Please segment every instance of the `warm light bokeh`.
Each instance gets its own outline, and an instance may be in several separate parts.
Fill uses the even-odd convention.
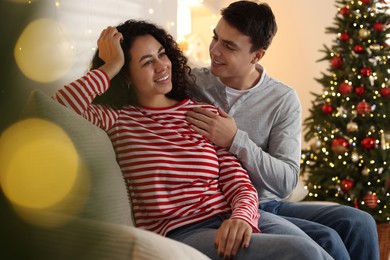
[[[61,128],[54,124],[41,119],[28,119],[19,122],[7,129],[0,138],[0,185],[8,199],[15,204],[28,208],[40,209],[52,206],[64,199],[71,190],[77,177],[79,165],[79,160],[77,152],[71,140]]]
[[[90,189],[90,179],[83,162],[79,157],[77,150],[68,135],[56,124],[40,119],[26,119],[17,123],[6,129],[0,137],[0,187],[19,215],[25,220],[35,225],[56,226],[63,224],[63,222],[79,213],[88,198]]]
[[[48,83],[62,78],[73,66],[75,58],[73,47],[67,39],[67,34],[64,26],[63,26],[57,21],[44,18],[33,21],[28,25],[26,27],[19,37],[14,50],[14,57],[19,68],[26,77],[38,82]]]

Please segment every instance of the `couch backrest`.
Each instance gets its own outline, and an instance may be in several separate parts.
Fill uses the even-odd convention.
[[[62,201],[56,205],[45,210],[50,212],[64,214],[75,214],[73,205],[78,203],[79,209],[76,213],[76,217],[82,218],[86,218],[118,224],[132,225],[133,224],[129,197],[121,171],[116,161],[115,154],[110,140],[105,132],[74,112],[56,102],[50,97],[38,90],[34,90],[30,95],[22,113],[21,119],[33,118],[37,118],[50,121],[62,128],[72,141],[82,162],[82,166],[79,170],[82,174],[78,181],[74,186],[71,193]],[[41,131],[51,131],[46,128]]]

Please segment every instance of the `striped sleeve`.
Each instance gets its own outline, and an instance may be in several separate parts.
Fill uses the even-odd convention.
[[[110,86],[110,82],[109,78],[104,71],[97,69],[86,73],[86,75],[65,86],[54,94],[53,99],[59,103],[73,110],[78,114],[84,117],[89,121],[97,126],[106,130],[113,124],[118,116],[118,112],[104,106],[91,104],[96,96],[103,94]]]
[[[258,197],[257,192],[250,180],[248,174],[245,169],[243,169],[237,158],[225,149],[220,147],[216,147],[220,165],[220,182],[222,191],[232,208],[232,214],[231,218],[241,219],[250,224],[254,232],[260,232],[258,225],[259,214],[258,209]]]

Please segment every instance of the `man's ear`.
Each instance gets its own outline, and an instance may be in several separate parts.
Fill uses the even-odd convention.
[[[258,50],[254,52],[254,56],[251,62],[254,64],[258,63],[264,56],[266,52],[265,50],[261,49]]]

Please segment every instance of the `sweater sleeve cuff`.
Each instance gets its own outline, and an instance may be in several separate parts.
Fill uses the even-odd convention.
[[[110,78],[109,77],[105,71],[98,68],[99,69],[95,69],[91,71],[96,71],[101,72],[103,76],[104,76],[106,81],[109,82],[110,82]]]
[[[243,220],[249,224],[251,226],[253,234],[254,233],[261,233],[261,231],[258,227],[258,225],[259,215],[258,215],[253,219],[249,219],[245,217],[238,215],[234,216],[232,216],[231,219],[239,219]]]
[[[247,137],[247,133],[239,129],[238,129],[235,135],[231,146],[230,147],[229,151],[235,155],[237,156],[238,152],[239,153],[244,141]]]

